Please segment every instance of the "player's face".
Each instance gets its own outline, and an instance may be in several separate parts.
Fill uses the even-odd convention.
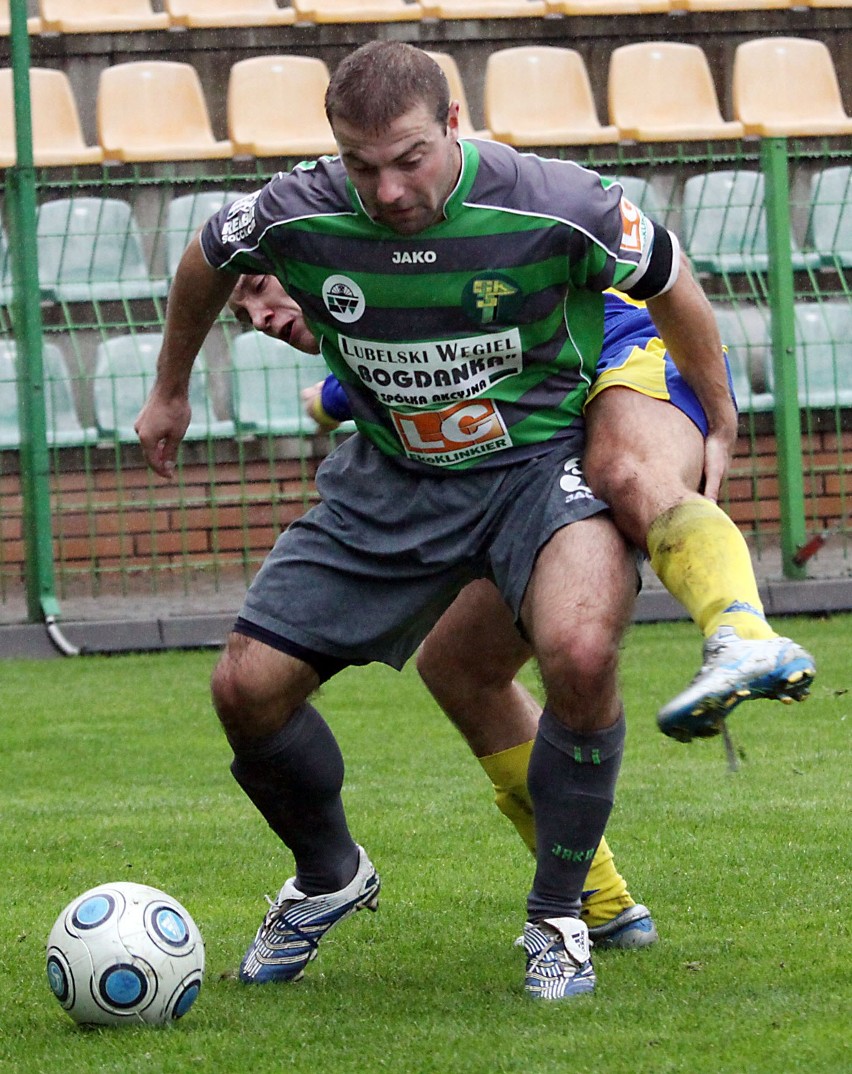
[[[315,337],[304,321],[302,310],[286,291],[275,276],[267,274],[255,276],[244,275],[240,277],[229,302],[230,308],[240,322],[266,334],[289,343],[298,349],[310,353],[317,353],[319,349]]]
[[[416,234],[441,220],[444,203],[456,184],[461,166],[461,156],[458,144],[458,103],[452,101],[446,124],[439,123],[425,104],[419,104],[405,113],[380,132],[366,131],[340,118],[333,119],[332,127],[347,173],[371,218],[402,235]]]

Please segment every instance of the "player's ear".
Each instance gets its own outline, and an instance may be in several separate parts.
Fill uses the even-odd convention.
[[[447,133],[457,139],[459,135],[459,116],[460,104],[457,100],[452,100],[449,105],[446,125],[447,129]]]

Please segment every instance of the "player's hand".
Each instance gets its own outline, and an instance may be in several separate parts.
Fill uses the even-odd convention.
[[[736,427],[734,423],[733,436],[730,428],[726,428],[717,432],[711,430],[705,439],[704,456],[704,484],[703,493],[705,497],[714,501],[718,501],[722,485],[727,475],[732,457],[736,436]]]
[[[144,405],[134,425],[147,463],[159,476],[171,480],[174,474],[178,449],[190,422],[191,411],[188,399],[185,395],[163,398],[155,388]]]
[[[325,382],[320,381],[302,390],[301,395],[306,415],[312,419],[322,432],[329,432],[339,427],[340,422],[328,415],[322,407],[322,389]]]

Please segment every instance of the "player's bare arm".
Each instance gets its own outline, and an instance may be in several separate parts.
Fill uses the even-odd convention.
[[[686,257],[682,254],[677,281],[666,293],[647,301],[647,308],[674,362],[699,399],[708,420],[708,434],[705,440],[704,471],[704,495],[716,501],[731,459],[737,435],[737,414],[729,390],[720,337],[711,306],[691,271]]]
[[[188,386],[193,365],[205,338],[232,291],[236,277],[232,273],[211,268],[205,260],[198,242],[194,241],[187,248],[179,265],[169,296],[163,344],[158,360],[156,382],[134,425],[148,463],[160,477],[172,478],[178,448],[190,421]]]

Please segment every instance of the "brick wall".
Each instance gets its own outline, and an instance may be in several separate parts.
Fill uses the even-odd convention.
[[[104,592],[126,583],[128,577],[185,569],[253,572],[278,533],[315,501],[313,474],[329,442],[318,437],[313,440],[214,444],[208,459],[206,445],[186,445],[178,478],[172,484],[161,481],[146,468],[136,447],[109,449],[64,452],[51,479],[57,575],[76,578],[78,591]],[[745,533],[773,539],[780,531],[776,445],[772,431],[743,430],[726,489],[725,507]],[[843,472],[841,452],[852,452],[852,431],[812,430],[804,445],[804,478],[809,531],[836,525],[843,518],[844,501],[851,493],[849,474]],[[20,584],[24,559],[22,503],[15,453],[0,455],[0,571],[8,587]]]

